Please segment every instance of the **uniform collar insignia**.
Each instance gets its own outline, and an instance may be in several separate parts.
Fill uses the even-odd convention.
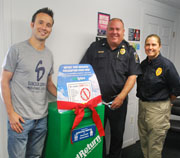
[[[102,46],[105,46],[107,44],[103,43],[102,42]]]

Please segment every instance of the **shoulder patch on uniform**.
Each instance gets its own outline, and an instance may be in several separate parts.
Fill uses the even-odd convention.
[[[134,56],[135,60],[136,63],[140,63],[139,57],[137,53],[138,52],[134,52]]]
[[[159,66],[156,70],[156,76],[160,76],[162,73],[162,68],[160,67]]]

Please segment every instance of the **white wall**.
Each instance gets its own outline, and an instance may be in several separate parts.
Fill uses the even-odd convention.
[[[2,35],[0,38],[0,46],[3,45],[0,49],[0,61],[1,63],[5,53],[10,45],[23,40],[28,39],[31,33],[30,24],[32,14],[38,9],[47,6],[53,10],[55,14],[55,23],[53,27],[53,31],[47,42],[47,46],[53,51],[55,64],[55,73],[53,77],[54,82],[57,83],[57,73],[59,65],[64,64],[70,64],[79,63],[82,56],[91,42],[94,41],[97,33],[97,13],[102,12],[110,14],[113,17],[118,17],[124,20],[126,32],[125,39],[128,33],[128,28],[134,28],[141,29],[141,33],[143,33],[143,15],[150,10],[155,14],[166,15],[170,18],[173,18],[176,23],[180,24],[180,15],[175,9],[158,4],[160,3],[151,2],[150,4],[148,0],[110,0],[75,0],[35,0],[28,1],[22,0],[0,0],[0,17],[4,23],[0,25],[0,32]],[[137,124],[136,126],[137,116],[137,99],[135,96],[136,91],[135,87],[130,94],[130,98],[128,107],[128,111],[124,139],[124,147],[133,143],[138,139]],[[0,130],[0,152],[0,157],[7,158],[6,147],[6,134],[2,134]],[[2,132],[6,132],[6,115],[3,107],[0,110],[1,115],[4,119],[0,121],[0,129],[4,128]],[[144,51],[141,44],[141,50],[137,52],[141,55]],[[180,30],[177,35],[177,39],[180,39]],[[177,45],[176,50],[180,49]],[[176,57],[180,55],[175,53]],[[177,24],[174,28],[177,29]],[[178,58],[175,62],[178,63]],[[175,43],[179,46],[178,42]],[[180,64],[178,66],[180,69]],[[2,107],[1,103],[0,107]]]
[[[176,47],[175,61],[176,67],[180,75],[180,28],[179,30],[180,26],[180,15],[179,17],[179,21],[177,25],[178,25],[177,28],[175,36],[177,40],[176,41],[176,46],[175,49]]]
[[[94,0],[90,1],[79,0],[75,1],[71,0],[62,1],[54,0],[37,0],[32,0],[28,2],[23,0],[19,0],[17,1],[12,1],[12,43],[14,43],[25,39],[29,37],[31,31],[29,25],[32,13],[38,9],[42,7],[47,6],[53,9],[55,13],[55,24],[51,35],[47,42],[47,44],[53,52],[55,57],[55,70],[57,70],[60,64],[71,63],[78,63],[87,48],[91,42],[95,40],[95,37],[97,33],[97,12],[99,11],[111,14],[111,17],[122,17],[125,23],[126,28],[129,27],[133,27],[140,28],[140,12],[138,9],[132,14],[129,10],[134,10],[134,6],[138,5],[138,0],[129,0],[131,4],[130,6],[126,1],[122,6],[119,2],[119,0],[113,0],[113,3],[108,0],[102,0],[98,1]],[[56,82],[56,77],[54,77],[54,78]]]
[[[11,39],[10,35],[11,29],[11,25],[10,21],[11,19],[10,17],[11,13],[9,0],[3,1],[4,0],[0,0],[0,17],[1,21],[0,26],[0,65],[2,65],[2,62],[5,54],[7,50],[11,43]],[[0,117],[1,115],[0,124],[0,158],[7,158],[7,125],[7,116],[5,108],[0,98]],[[0,69],[0,74],[1,72],[1,67]],[[1,89],[0,91],[0,96],[1,94]],[[10,7],[7,7],[8,6]]]

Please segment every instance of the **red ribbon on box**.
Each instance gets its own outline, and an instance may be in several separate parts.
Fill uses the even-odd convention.
[[[95,108],[99,102],[100,104],[101,100],[102,102],[101,95],[98,96],[90,100],[86,103],[78,103],[66,101],[57,101],[57,103],[58,109],[62,109],[67,110],[75,109],[75,115],[76,115],[71,131],[71,133],[73,129],[75,129],[82,120],[84,116],[84,108],[89,108],[92,112],[92,118],[98,130],[100,137],[105,135],[104,129],[100,118]],[[72,138],[71,141],[72,143]]]

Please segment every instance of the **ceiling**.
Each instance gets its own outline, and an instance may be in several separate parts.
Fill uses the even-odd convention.
[[[174,7],[178,9],[180,9],[180,0],[154,0],[164,4]]]

